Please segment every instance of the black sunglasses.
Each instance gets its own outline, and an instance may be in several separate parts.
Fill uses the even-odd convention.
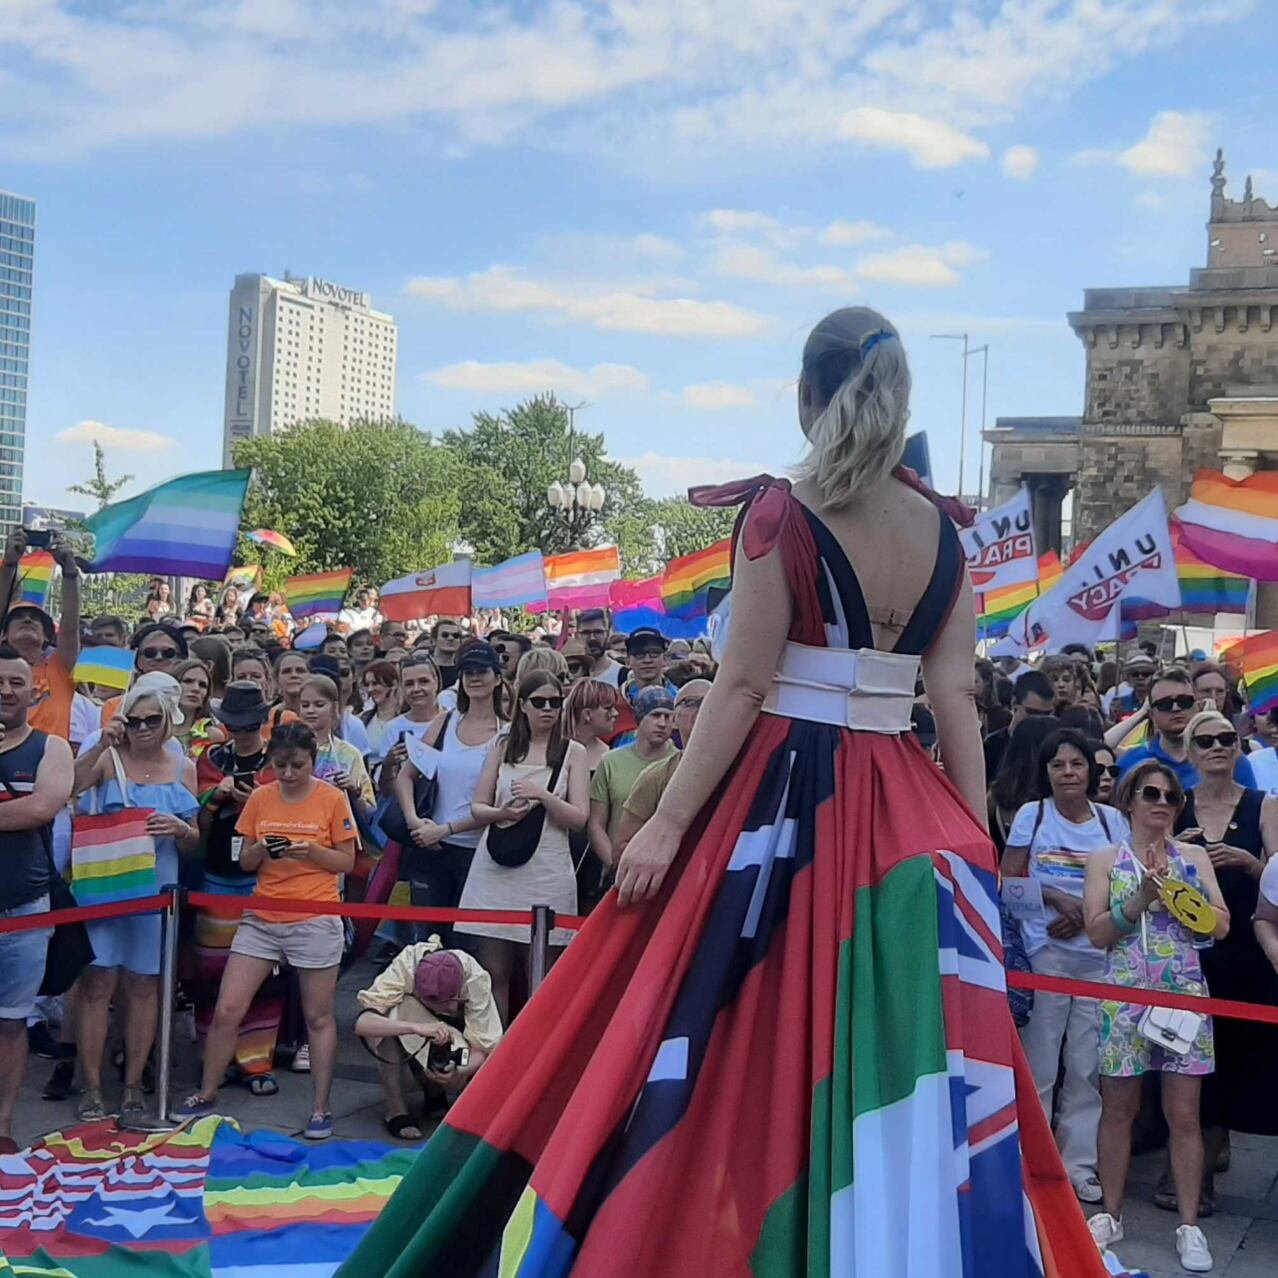
[[[1223,730],[1216,733],[1203,733],[1195,734],[1192,738],[1193,744],[1201,750],[1206,750],[1218,745],[1227,749],[1233,749],[1238,743],[1238,734],[1231,730]]]
[[[551,696],[545,697],[533,695],[528,698],[529,704],[535,709],[540,711],[551,710],[561,710],[565,699],[561,696]]]
[[[1097,766],[1100,773],[1112,777],[1117,777],[1121,771],[1117,764],[1102,764]]]
[[[127,729],[136,730],[152,730],[160,728],[165,720],[164,714],[158,712],[144,717],[126,717],[125,721]]]
[[[460,640],[462,636],[459,632],[442,632],[437,636],[437,640],[446,641]]]
[[[179,656],[179,651],[175,648],[157,648],[147,647],[139,650],[139,655],[149,660],[155,661],[168,660],[176,660]]]
[[[1179,695],[1162,697],[1151,702],[1152,708],[1161,712],[1182,711],[1192,709],[1196,704],[1196,698],[1188,693]]]
[[[1147,784],[1141,787],[1138,793],[1142,800],[1153,805],[1175,806],[1177,799],[1173,792],[1154,785]]]

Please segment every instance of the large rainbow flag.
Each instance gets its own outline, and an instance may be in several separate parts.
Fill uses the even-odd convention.
[[[1201,469],[1195,476],[1188,501],[1174,512],[1183,543],[1204,562],[1230,572],[1263,581],[1278,581],[1278,471],[1260,471],[1241,481],[1231,480],[1220,471]]]
[[[295,619],[300,619],[330,615],[336,616],[340,611],[353,574],[353,568],[344,568],[334,570],[291,577],[284,583],[283,592],[289,610]]]
[[[1248,701],[1253,713],[1264,713],[1278,705],[1278,631],[1267,631],[1240,639],[1221,649],[1221,659],[1237,665],[1242,671],[1246,685]]]
[[[1184,610],[1192,612],[1245,614],[1248,608],[1253,580],[1245,575],[1225,571],[1195,554],[1180,535],[1179,528],[1173,525],[1173,534],[1176,545],[1176,566]]]
[[[985,639],[1002,638],[1007,632],[1011,621],[1043,593],[1051,589],[1062,576],[1064,569],[1057,552],[1049,551],[1039,556],[1039,579],[986,592],[979,597],[978,614],[978,637]]]
[[[220,580],[231,564],[250,475],[250,469],[201,472],[178,477],[125,501],[106,506],[83,521],[87,530],[95,534],[96,546],[91,572],[149,572],[208,580]]]
[[[685,619],[706,616],[710,609],[710,592],[716,588],[726,588],[731,582],[731,538],[725,538],[700,551],[677,558],[668,564],[661,581],[661,594],[666,613],[671,616]]]

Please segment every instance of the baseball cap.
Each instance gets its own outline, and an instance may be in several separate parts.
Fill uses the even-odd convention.
[[[459,653],[456,663],[459,673],[469,670],[474,671],[490,670],[496,674],[501,674],[501,665],[499,657],[491,645],[481,640],[473,640]]]
[[[414,975],[414,993],[418,1001],[426,1004],[456,1001],[460,998],[465,980],[464,968],[456,955],[449,951],[436,951],[423,956],[418,963]]]
[[[626,639],[626,649],[629,654],[642,649],[648,649],[656,647],[663,651],[667,646],[667,639],[654,627],[640,627],[629,634]]]

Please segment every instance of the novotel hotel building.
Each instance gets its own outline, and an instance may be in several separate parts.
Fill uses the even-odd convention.
[[[358,421],[394,418],[398,328],[390,315],[371,309],[368,294],[316,277],[297,278],[287,273],[282,280],[259,274],[238,275],[230,295],[226,373],[223,464],[231,466],[234,445],[241,440],[269,435],[304,421],[323,419],[346,425]]]

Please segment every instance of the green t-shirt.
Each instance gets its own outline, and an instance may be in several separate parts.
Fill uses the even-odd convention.
[[[599,764],[594,774],[591,787],[591,802],[607,803],[609,809],[606,830],[610,839],[615,838],[622,816],[625,803],[637,779],[648,766],[677,753],[675,746],[668,742],[662,752],[653,758],[642,758],[633,745],[610,751]]]

